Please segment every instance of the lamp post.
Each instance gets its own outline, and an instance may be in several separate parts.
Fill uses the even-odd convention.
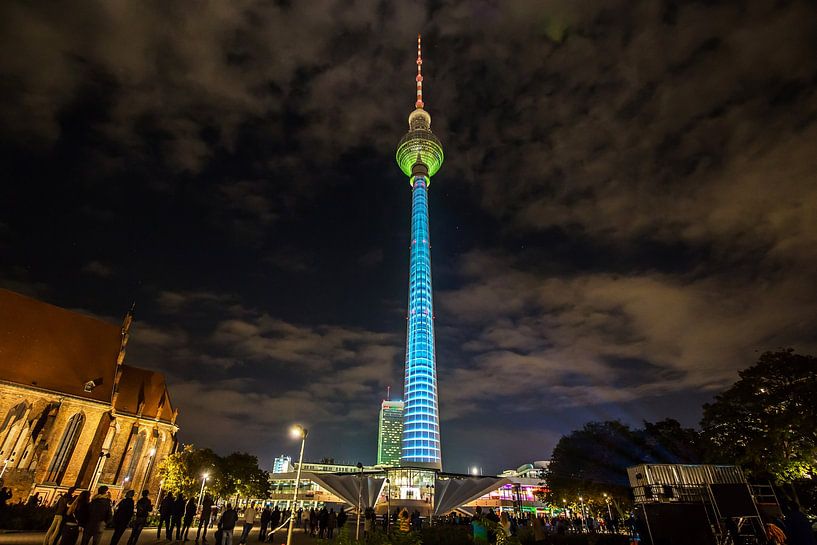
[[[604,493],[605,502],[607,505],[609,519],[609,523],[612,527],[612,522],[613,518],[611,510],[610,501],[610,499],[607,493]]]
[[[164,479],[159,480],[159,488],[157,494],[157,499],[156,501],[157,505],[160,504],[163,489]]]
[[[298,466],[292,503],[288,528],[287,539],[286,545],[291,545],[292,535],[296,509],[296,504],[303,460],[305,441],[308,434],[308,430],[299,425],[294,425],[291,429],[291,435],[295,438],[301,438],[301,443]]]
[[[363,465],[361,462],[357,462],[357,467],[359,471],[359,490],[357,510],[357,518],[355,540],[358,541],[359,539],[360,522],[362,505],[362,485]]]
[[[2,470],[0,470],[0,479],[1,479],[6,471],[8,464],[12,461],[8,458],[4,460]]]
[[[387,534],[391,533],[390,532],[391,511],[390,506],[390,496],[391,498],[390,489],[390,479],[386,477],[387,491],[387,511],[386,515],[387,523]]]
[[[582,525],[583,531],[587,531],[586,521],[586,517],[585,508],[582,495],[579,498],[581,506],[582,521]]]
[[[427,492],[427,496],[429,500],[430,507],[429,518],[429,526],[433,525],[434,501],[434,486],[431,484],[426,485]]]
[[[563,498],[562,500],[563,504],[563,511],[566,515],[567,513],[567,508],[566,504],[567,500]]]
[[[203,496],[205,488],[206,481],[210,474],[206,473],[202,473],[202,482],[200,490],[199,498],[197,508],[200,508],[202,503]]]

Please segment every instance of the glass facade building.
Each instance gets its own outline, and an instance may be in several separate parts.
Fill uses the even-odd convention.
[[[404,401],[401,461],[403,465],[441,469],[441,455],[435,349],[431,270],[428,193],[431,178],[439,169],[443,161],[442,145],[431,131],[431,116],[424,109],[422,98],[422,83],[420,41],[418,36],[417,80],[417,102],[408,119],[409,130],[398,144],[396,159],[402,171],[408,176],[412,191],[410,259],[407,339],[404,384]]]
[[[403,425],[403,411],[404,405],[402,401],[393,401],[383,400],[379,417],[378,436],[377,466],[394,466],[399,465],[401,457],[401,445]]]

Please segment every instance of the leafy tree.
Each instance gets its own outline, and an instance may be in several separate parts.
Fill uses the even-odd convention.
[[[814,480],[817,467],[817,357],[797,354],[791,349],[763,353],[756,364],[740,372],[738,381],[715,399],[714,403],[705,405],[701,427],[711,446],[711,459],[716,462],[740,463],[752,477],[769,478],[780,484],[788,484],[792,493],[797,496],[793,483]]]
[[[163,482],[163,489],[176,494],[181,493],[188,497],[199,494],[203,474],[208,473],[208,489],[212,490],[212,485],[222,480],[219,457],[211,449],[197,449],[191,445],[185,445],[181,450],[165,458],[159,468],[159,474]]]
[[[267,497],[269,493],[269,474],[260,468],[257,457],[246,453],[234,452],[222,460],[222,471],[228,476],[228,480],[232,488],[231,493],[242,497],[257,498]]]

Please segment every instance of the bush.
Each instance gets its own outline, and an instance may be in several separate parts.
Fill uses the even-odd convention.
[[[50,527],[56,509],[52,508],[14,504],[4,506],[0,511],[0,529],[6,530],[25,531],[45,531]]]

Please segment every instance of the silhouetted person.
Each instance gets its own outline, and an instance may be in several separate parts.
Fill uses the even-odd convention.
[[[238,517],[237,512],[232,508],[231,504],[228,503],[225,510],[222,514],[218,526],[222,533],[222,538],[221,543],[216,545],[232,545],[232,540],[233,534]]]
[[[106,525],[112,519],[112,503],[108,495],[108,486],[101,486],[89,505],[88,512],[88,517],[83,529],[82,545],[86,545],[93,540],[93,545],[98,545],[101,543],[102,535]]]
[[[68,508],[74,498],[73,494],[76,489],[75,487],[70,487],[67,492],[61,495],[56,505],[54,517],[43,541],[43,545],[54,545],[59,537]]]
[[[789,502],[787,506],[787,511],[785,517],[785,523],[789,540],[787,545],[815,545],[815,538],[809,520],[800,510],[800,506],[795,502]]]
[[[134,490],[128,490],[124,499],[119,502],[114,513],[113,520],[114,530],[110,545],[117,545],[129,523],[133,516],[135,504],[133,498],[134,494]]]
[[[160,517],[157,532],[157,539],[161,539],[161,531],[163,526],[165,526],[166,532],[166,539],[170,540],[172,539],[171,532],[171,521],[175,499],[174,499],[173,494],[168,492],[166,496],[161,501],[159,508]]]
[[[207,529],[213,515],[212,511],[214,500],[209,494],[206,494],[202,502],[200,518],[196,538],[197,542],[203,529],[203,534],[202,538],[205,543],[206,541]]]
[[[181,537],[182,541],[187,541],[187,537],[189,529],[193,522],[197,509],[197,504],[195,499],[192,496],[187,502],[185,508]]]
[[[148,517],[154,508],[148,497],[149,493],[147,489],[142,492],[142,496],[136,503],[136,514],[131,534],[127,545],[136,545],[142,530],[146,526]]]
[[[173,504],[173,507],[171,517],[171,525],[170,532],[171,537],[175,528],[175,540],[181,540],[181,531],[182,523],[185,511],[185,507],[186,503],[183,495],[180,492]]]

